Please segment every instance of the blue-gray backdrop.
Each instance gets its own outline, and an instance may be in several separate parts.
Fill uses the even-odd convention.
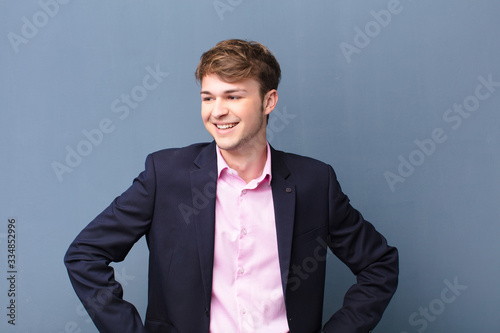
[[[0,2],[0,310],[0,332],[97,332],[70,286],[62,260],[65,250],[76,234],[130,184],[143,167],[145,156],[154,150],[210,140],[200,120],[199,89],[193,75],[201,53],[222,39],[240,38],[260,41],[272,49],[283,67],[279,104],[269,125],[269,140],[276,148],[318,158],[333,165],[351,202],[400,250],[401,272],[399,289],[375,332],[500,332],[500,291],[498,287],[500,242],[500,172],[500,60],[500,1],[447,0],[347,0],[323,1],[275,0],[131,1],[5,0]],[[117,278],[125,287],[125,296],[145,315],[148,249],[141,239],[124,262],[115,265]],[[328,260],[325,315],[333,313],[341,304],[343,295],[355,278],[333,255]]]

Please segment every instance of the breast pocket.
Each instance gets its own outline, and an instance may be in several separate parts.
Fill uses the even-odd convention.
[[[320,239],[326,239],[327,226],[321,226],[305,232],[306,233],[298,234],[300,235],[295,235],[293,239],[293,243],[294,247],[303,245],[316,240],[317,241]]]
[[[178,333],[178,331],[171,325],[165,321],[152,319],[146,319],[145,322],[145,326],[149,333]]]

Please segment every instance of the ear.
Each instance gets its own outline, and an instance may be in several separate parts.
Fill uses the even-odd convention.
[[[271,89],[273,90],[268,91],[264,97],[263,102],[263,107],[264,113],[265,115],[269,115],[275,108],[277,104],[278,100],[278,94],[276,89]]]

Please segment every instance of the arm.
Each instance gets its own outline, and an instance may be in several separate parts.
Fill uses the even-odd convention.
[[[123,300],[123,291],[121,285],[115,280],[113,268],[109,266],[110,262],[118,262],[124,260],[131,247],[148,231],[154,206],[155,190],[155,174],[153,160],[150,155],[146,161],[146,169],[134,181],[131,187],[119,197],[87,226],[83,229],[70,246],[65,256],[64,260],[72,284],[78,296],[100,332],[138,332],[145,333],[146,330],[136,309],[133,305]]]
[[[356,276],[357,282],[347,292],[344,298],[343,307],[332,316],[323,328],[324,332],[362,333],[370,332],[378,323],[397,288],[399,267],[397,249],[387,245],[386,239],[350,205],[347,196],[343,194],[332,169],[330,167],[330,207],[329,246],[333,253],[348,266]]]

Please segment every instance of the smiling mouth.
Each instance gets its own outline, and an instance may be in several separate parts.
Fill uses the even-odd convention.
[[[238,124],[237,123],[234,123],[230,124],[216,124],[215,126],[219,129],[229,129],[234,127]]]

